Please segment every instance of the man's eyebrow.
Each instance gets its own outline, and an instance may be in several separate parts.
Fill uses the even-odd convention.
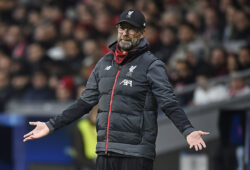
[[[127,27],[136,29],[137,28],[132,25],[127,23],[121,23],[120,26],[126,26]]]

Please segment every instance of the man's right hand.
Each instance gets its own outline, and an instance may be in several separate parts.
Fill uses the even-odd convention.
[[[46,124],[43,122],[39,122],[39,121],[37,122],[29,122],[30,125],[36,126],[35,129],[34,129],[30,132],[24,135],[24,139],[23,142],[26,142],[27,141],[36,139],[41,138],[48,135],[50,131]]]

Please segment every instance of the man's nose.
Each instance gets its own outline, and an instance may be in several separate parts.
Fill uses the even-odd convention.
[[[130,30],[126,28],[126,29],[123,30],[123,35],[127,35],[129,31]]]

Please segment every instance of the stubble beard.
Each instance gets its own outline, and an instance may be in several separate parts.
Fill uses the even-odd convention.
[[[125,43],[122,42],[123,39],[127,40],[129,39],[123,38],[125,37],[118,39],[118,43],[121,50],[127,51],[131,50],[131,49],[139,44],[140,40],[141,40],[139,36],[137,38],[136,36],[133,40],[129,40],[130,42],[125,44]]]

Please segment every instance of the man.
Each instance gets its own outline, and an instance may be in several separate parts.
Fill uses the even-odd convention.
[[[85,89],[80,98],[60,115],[53,118],[46,122],[30,122],[30,125],[36,125],[35,129],[24,136],[24,141],[40,138],[72,122],[88,112],[94,105],[98,104],[98,112],[96,125],[97,131],[97,142],[96,151],[98,155],[97,160],[97,170],[126,170],[130,169],[145,170],[153,170],[153,160],[155,157],[155,144],[157,133],[157,107],[159,106],[173,122],[178,129],[186,138],[190,148],[195,147],[196,152],[201,149],[207,147],[201,137],[203,135],[207,135],[210,133],[199,131],[195,131],[183,111],[179,106],[171,86],[168,81],[164,63],[157,59],[153,54],[148,51],[148,45],[143,35],[146,24],[143,14],[137,10],[132,9],[124,11],[121,15],[117,24],[118,34],[118,41],[110,45],[111,52],[105,55],[97,64],[89,78]]]

